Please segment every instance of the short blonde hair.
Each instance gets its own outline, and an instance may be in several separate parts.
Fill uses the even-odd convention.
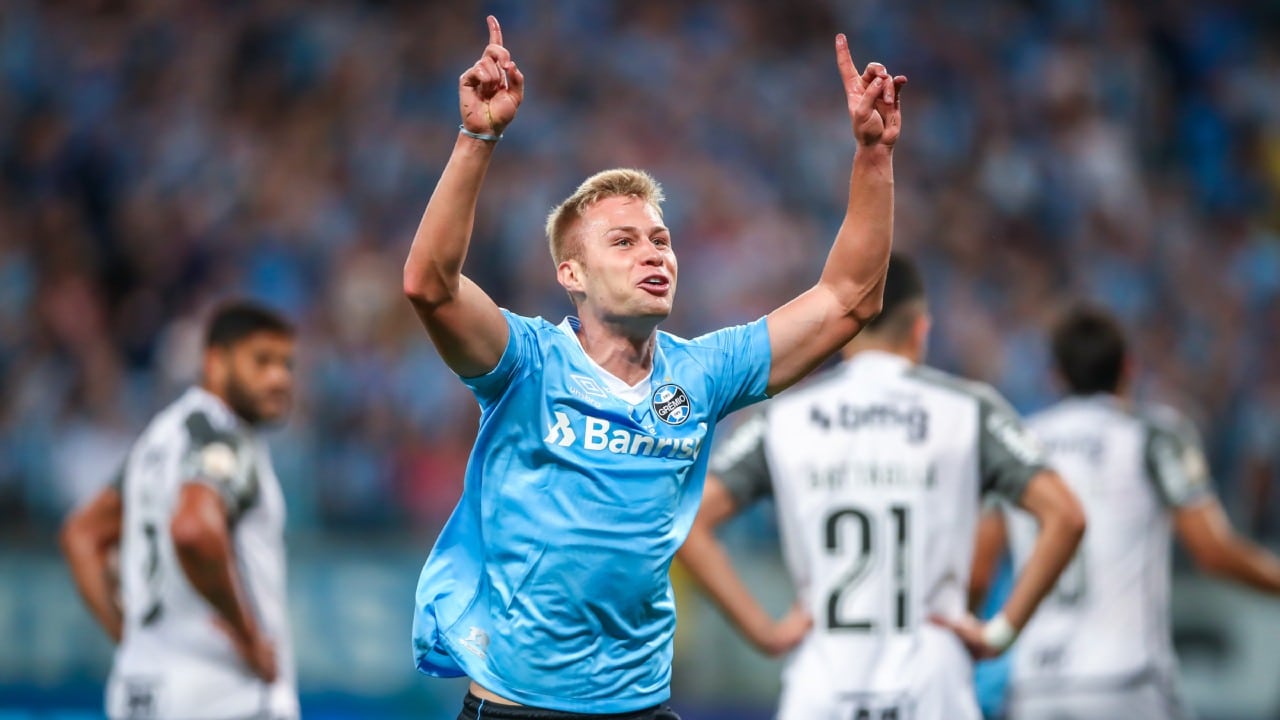
[[[552,258],[557,265],[567,259],[577,256],[581,249],[581,243],[570,237],[570,228],[586,208],[598,201],[609,197],[624,196],[634,197],[647,203],[656,209],[661,217],[661,204],[665,198],[660,184],[646,171],[629,168],[617,168],[599,172],[586,179],[573,194],[553,209],[547,218],[546,233]]]

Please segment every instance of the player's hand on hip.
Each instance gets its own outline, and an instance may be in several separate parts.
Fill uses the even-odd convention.
[[[499,135],[512,121],[523,98],[525,79],[503,44],[502,32],[497,19],[491,15],[487,19],[489,31],[489,42],[479,60],[461,75],[459,81],[459,94],[462,123],[467,130],[475,133]]]
[[[230,639],[241,659],[258,678],[269,684],[275,682],[278,676],[277,655],[273,644],[262,632],[253,632],[247,638],[237,631],[223,617],[215,617],[215,623]]]
[[[779,656],[789,652],[804,640],[813,626],[813,621],[812,617],[804,606],[797,602],[792,607],[789,612],[771,627],[769,633],[759,641],[760,648],[763,652],[771,656]]]
[[[860,147],[880,145],[891,149],[898,139],[901,127],[900,94],[908,79],[904,76],[890,76],[883,64],[870,62],[862,73],[858,72],[852,60],[845,34],[838,34],[835,43],[837,64],[845,90],[848,109],[851,119],[855,137]]]
[[[949,618],[936,615],[930,616],[929,621],[951,631],[958,637],[975,660],[987,659],[999,656],[1005,649],[993,647],[987,643],[984,623],[973,616],[967,614],[959,618]]]

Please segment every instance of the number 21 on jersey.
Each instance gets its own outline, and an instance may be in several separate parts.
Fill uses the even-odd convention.
[[[895,632],[910,631],[915,619],[910,616],[910,557],[911,511],[907,504],[889,504],[882,512],[850,506],[837,507],[829,511],[823,524],[823,546],[827,554],[844,568],[834,579],[828,590],[825,606],[826,627],[832,631],[875,632],[886,627]],[[865,614],[860,615],[846,609],[850,605],[863,608]],[[885,608],[887,612],[873,613],[866,608]],[[878,598],[875,594],[888,592],[888,598]]]

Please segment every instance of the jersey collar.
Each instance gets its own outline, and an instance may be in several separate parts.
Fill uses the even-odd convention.
[[[576,332],[581,326],[580,320],[574,316],[567,316],[557,327],[571,338],[585,360],[595,371],[605,386],[612,394],[630,404],[635,405],[646,401],[652,389],[653,368],[658,364],[658,351],[655,346],[655,357],[649,373],[641,380],[633,385],[629,385],[602,367],[586,353]]]

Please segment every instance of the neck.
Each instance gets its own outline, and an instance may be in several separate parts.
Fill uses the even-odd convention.
[[[213,386],[208,380],[204,380],[198,385],[201,389],[218,399],[221,404],[225,407],[243,423],[251,427],[255,424],[254,420],[246,417],[237,410],[228,399],[226,393],[221,391]]]
[[[644,379],[652,369],[654,349],[656,342],[656,324],[650,327],[642,334],[634,327],[621,323],[611,323],[604,321],[588,322],[586,317],[582,317],[576,334],[586,354],[601,367],[630,386]]]
[[[860,352],[871,351],[878,351],[900,356],[915,364],[920,362],[919,354],[915,349],[904,344],[890,342],[886,339],[870,335],[864,332],[842,348],[841,352],[843,360],[850,360]]]
[[[1129,399],[1125,393],[1118,391],[1097,391],[1088,393],[1080,392],[1072,393],[1071,397],[1078,399],[1105,398],[1109,400],[1128,405]]]

